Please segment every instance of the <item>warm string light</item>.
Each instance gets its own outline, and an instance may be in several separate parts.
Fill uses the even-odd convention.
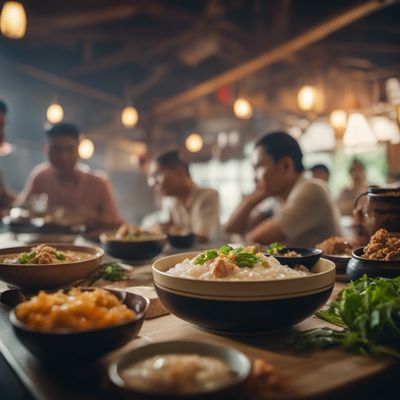
[[[20,39],[24,37],[26,33],[27,25],[27,19],[24,7],[21,3],[13,1],[6,1],[3,6],[0,18],[0,29],[2,34],[7,37],[13,39]]]
[[[203,148],[204,144],[203,138],[198,134],[196,133],[192,133],[186,138],[185,143],[185,145],[188,151],[193,152],[193,153],[198,152]]]
[[[49,105],[46,115],[48,121],[53,124],[58,123],[62,121],[64,117],[64,111],[61,105],[56,103]]]
[[[313,109],[315,107],[317,95],[317,91],[315,87],[310,85],[306,85],[301,88],[298,93],[297,98],[299,108],[304,111],[309,111]]]
[[[233,105],[233,110],[236,117],[240,119],[249,119],[252,117],[253,113],[253,108],[250,102],[247,100],[243,98],[239,98],[237,99],[236,99]]]
[[[132,128],[138,123],[139,119],[139,114],[136,108],[135,108],[131,106],[128,106],[123,109],[121,116],[121,120],[123,125],[128,128]]]

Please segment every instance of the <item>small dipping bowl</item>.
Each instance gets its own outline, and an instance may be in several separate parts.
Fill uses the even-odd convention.
[[[301,255],[297,256],[285,256],[285,255],[265,253],[267,255],[271,255],[277,259],[280,263],[284,265],[288,265],[289,267],[293,267],[300,264],[310,269],[316,264],[322,255],[322,251],[318,249],[314,248],[289,247],[288,247],[284,247],[279,253],[284,253],[290,251],[294,251]]]

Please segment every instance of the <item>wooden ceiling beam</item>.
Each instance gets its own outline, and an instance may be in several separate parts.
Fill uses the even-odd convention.
[[[35,67],[18,62],[9,60],[3,60],[2,62],[10,67],[14,70],[57,87],[95,99],[112,105],[119,106],[124,105],[124,100],[121,98],[112,94],[69,80],[47,72]]]
[[[385,1],[373,0],[369,0],[362,3],[358,3],[325,21],[320,23],[303,33],[272,49],[267,51],[259,56],[210,79],[199,84],[177,95],[163,101],[153,108],[153,112],[157,115],[162,114],[214,92],[221,86],[229,84],[285,58],[290,55],[324,38],[330,34],[348,25],[357,20],[398,1],[398,0]]]

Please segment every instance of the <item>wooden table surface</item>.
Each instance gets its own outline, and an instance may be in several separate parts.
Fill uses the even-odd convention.
[[[169,314],[161,317],[145,321],[139,336],[120,349],[106,356],[93,365],[79,365],[67,370],[57,370],[47,368],[25,349],[15,336],[8,318],[9,309],[1,304],[0,309],[0,350],[23,384],[35,399],[58,400],[68,399],[86,400],[115,398],[106,377],[106,369],[110,362],[128,350],[149,342],[182,339],[205,341],[228,345],[241,350],[252,358],[261,358],[276,366],[282,383],[279,389],[269,393],[268,398],[275,399],[324,398],[335,398],[342,390],[350,388],[351,398],[357,398],[356,391],[374,378],[398,368],[398,365],[389,360],[380,360],[349,354],[339,349],[332,349],[306,354],[295,353],[287,343],[287,339],[297,331],[330,325],[315,317],[311,317],[294,327],[267,335],[235,337],[225,337],[205,332]],[[140,272],[149,272],[152,267],[148,264],[134,270]],[[336,283],[333,296],[343,287],[344,283]],[[6,247],[1,239],[4,235],[0,236],[0,247]]]

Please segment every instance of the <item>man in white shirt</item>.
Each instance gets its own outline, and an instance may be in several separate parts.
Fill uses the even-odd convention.
[[[178,151],[173,150],[162,154],[152,161],[149,167],[149,184],[155,187],[156,191],[163,196],[169,197],[169,201],[163,203],[167,209],[169,219],[163,228],[167,231],[173,227],[182,229],[184,231],[193,232],[196,236],[197,241],[202,242],[215,238],[219,229],[219,196],[216,190],[208,188],[201,188],[194,183],[190,175],[188,166],[182,159]]]
[[[330,236],[341,234],[339,215],[326,185],[320,180],[303,178],[304,167],[302,161],[302,153],[298,142],[288,134],[283,132],[274,132],[265,136],[257,142],[253,156],[256,187],[255,191],[244,198],[242,202],[226,223],[225,228],[228,233],[240,233],[247,242],[269,243],[279,241],[291,246],[313,246]],[[263,219],[256,211],[257,205],[270,196],[276,197],[282,205],[279,209],[271,218]]]

